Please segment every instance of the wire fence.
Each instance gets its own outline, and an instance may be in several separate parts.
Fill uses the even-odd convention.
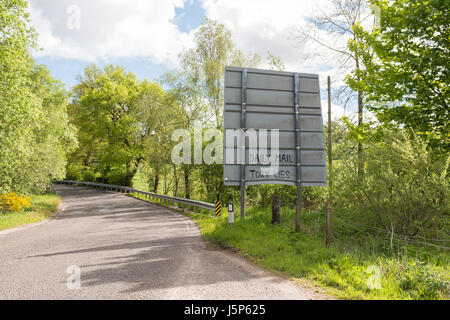
[[[405,242],[431,246],[442,249],[449,250],[450,247],[428,242],[432,239],[426,239],[429,241],[423,241],[416,239],[400,234],[395,233],[379,228],[372,226],[364,225],[352,222],[344,218],[341,214],[337,212],[332,213],[345,224],[350,225],[357,228],[357,230],[364,229],[369,229],[379,233],[387,235],[389,240],[392,238],[398,239]],[[450,240],[438,239],[444,242],[448,242]],[[374,234],[371,235],[382,238]]]

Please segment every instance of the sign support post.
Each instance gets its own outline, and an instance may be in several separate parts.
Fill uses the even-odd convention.
[[[301,153],[300,130],[300,121],[299,98],[299,74],[295,72],[294,77],[294,91],[295,103],[294,101],[295,109],[295,133],[296,155],[296,180],[297,192],[296,211],[295,228],[295,232],[300,232],[300,215],[302,207],[302,184],[301,173],[302,169],[301,162]]]
[[[296,206],[295,231],[300,232],[300,218],[302,207],[302,186],[326,186],[326,152],[324,144],[323,120],[321,106],[319,77],[313,74],[234,67],[226,67],[224,81],[224,185],[229,186],[240,186],[241,219],[245,219],[246,208],[245,201],[247,185],[275,184],[296,186],[297,199]],[[236,148],[236,138],[239,144]]]
[[[241,219],[245,219],[245,191],[246,183],[245,179],[246,169],[246,134],[245,136],[246,130],[246,104],[247,98],[246,94],[247,84],[247,70],[245,67],[242,71],[242,94],[241,98],[242,102],[241,108],[241,130],[242,128],[241,137],[241,142],[240,146],[241,150],[241,156],[243,160],[241,164],[241,172],[240,176],[241,180],[240,182],[241,194],[240,200],[241,212]]]

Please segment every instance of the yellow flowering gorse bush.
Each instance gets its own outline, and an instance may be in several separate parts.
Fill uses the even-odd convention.
[[[29,208],[31,204],[31,198],[27,196],[20,196],[13,192],[9,192],[11,193],[0,195],[0,211],[20,212],[24,208]]]

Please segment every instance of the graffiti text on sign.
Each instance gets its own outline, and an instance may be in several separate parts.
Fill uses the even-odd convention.
[[[277,173],[273,175],[269,175],[265,174],[260,171],[256,170],[250,170],[250,175],[251,179],[267,179],[271,178],[280,179],[290,179],[291,176],[290,171],[286,170],[279,170],[278,173]]]

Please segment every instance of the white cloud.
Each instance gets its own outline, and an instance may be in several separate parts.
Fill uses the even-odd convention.
[[[238,48],[246,52],[251,53],[255,52],[265,57],[268,51],[275,55],[280,56],[289,70],[297,70],[301,67],[303,72],[310,72],[317,69],[317,61],[312,60],[307,63],[304,59],[304,54],[296,46],[296,42],[293,38],[293,27],[297,25],[304,25],[306,19],[312,15],[316,7],[315,3],[325,3],[330,2],[325,0],[313,1],[285,0],[280,1],[266,0],[204,0],[203,4],[208,16],[219,21],[227,26],[232,32],[234,40]]]
[[[178,63],[178,54],[185,48],[190,48],[193,43],[193,30],[188,33],[180,31],[177,25],[189,11],[176,15],[175,9],[184,7],[185,2],[193,4],[193,0],[30,0],[32,20],[39,34],[39,42],[43,50],[38,55],[73,59],[92,62],[117,58],[148,57],[153,63],[164,64],[169,68],[177,67]],[[333,81],[333,90],[342,86],[344,72],[338,69],[339,61],[319,54],[316,46],[298,47],[298,39],[294,39],[294,28],[308,25],[308,20],[320,9],[330,12],[332,0],[197,0],[202,3],[206,16],[222,23],[231,30],[234,41],[239,49],[247,53],[257,53],[265,59],[268,52],[281,57],[285,64],[287,70],[319,74],[322,88],[326,88],[326,77],[331,74]],[[68,28],[67,22],[74,17],[67,10],[74,5],[80,8],[80,29]],[[345,39],[336,40],[336,35],[322,30],[316,30],[325,41],[333,42],[345,49],[346,43]],[[336,106],[336,114],[343,114],[343,108]],[[263,69],[268,67],[267,61],[263,59]]]
[[[350,115],[349,111],[344,109],[342,106],[332,103],[331,108],[332,116],[332,120],[337,120],[344,116],[348,116]],[[324,122],[325,123],[327,123],[328,119],[328,100],[323,100],[321,101],[322,109],[322,114]]]
[[[189,33],[181,32],[176,24],[185,12],[176,16],[175,9],[184,7],[184,2],[193,4],[193,0],[30,0],[32,21],[38,32],[40,45],[43,49],[39,55],[90,61],[119,57],[148,57],[155,63],[164,63],[172,67],[177,65],[177,57],[181,50],[192,46],[194,29]],[[331,0],[229,0],[201,0],[207,16],[225,24],[232,32],[237,47],[248,53],[257,53],[264,57],[270,52],[282,58],[288,70],[319,73],[322,79],[336,70],[336,60],[324,60],[317,54],[312,46],[299,49],[293,33],[294,27],[307,25],[306,21],[320,8],[326,11],[330,9]],[[72,17],[68,10],[73,5],[80,8],[80,29],[71,29],[66,25]],[[322,31],[322,36],[327,40],[332,39],[332,35]]]
[[[184,4],[183,0],[93,0],[30,0],[32,22],[39,35],[39,43],[43,50],[36,55],[80,60],[85,61],[93,61],[118,57],[149,57],[154,63],[161,63],[176,64],[178,53],[185,47],[190,47],[192,42],[192,34],[181,32],[175,23],[175,8],[182,8]],[[80,9],[80,29],[67,27],[69,19],[74,19],[74,11],[67,11],[73,4]]]

